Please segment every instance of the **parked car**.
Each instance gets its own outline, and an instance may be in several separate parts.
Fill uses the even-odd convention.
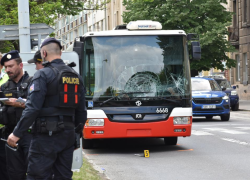
[[[191,78],[192,88],[192,98],[193,112],[193,116],[204,116],[208,119],[212,119],[214,115],[215,116],[220,116],[222,121],[228,121],[230,118],[230,100],[228,95],[224,92],[223,92],[221,88],[215,80],[211,78],[195,77]]]
[[[237,111],[239,108],[239,98],[238,94],[236,90],[236,86],[231,86],[230,82],[227,79],[219,77],[220,76],[212,76],[210,77],[209,75],[209,77],[214,79],[219,85],[222,89],[222,91],[224,91],[229,96],[230,100],[230,106],[233,111]]]

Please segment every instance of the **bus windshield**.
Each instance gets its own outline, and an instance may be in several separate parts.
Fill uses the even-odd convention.
[[[129,96],[150,98],[151,97],[168,97],[177,96],[181,97],[189,95],[190,97],[190,71],[188,57],[188,52],[186,40],[186,37],[182,35],[144,35],[140,36],[107,36],[89,37],[85,38],[84,47],[82,73],[86,90],[86,98],[105,100],[122,94],[124,97],[128,92]]]

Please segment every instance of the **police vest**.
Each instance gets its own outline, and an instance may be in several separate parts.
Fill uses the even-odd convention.
[[[79,88],[83,88],[83,83],[80,77],[71,67],[64,65],[57,66],[55,67],[50,64],[49,64],[44,68],[50,68],[54,71],[55,77],[52,81],[52,82],[47,85],[47,92],[43,106],[40,113],[40,116],[55,116],[59,115],[74,116],[75,112],[76,107],[77,108],[79,101],[80,96],[80,92]]]
[[[26,100],[28,93],[28,87],[32,79],[32,77],[29,77],[22,81],[23,82],[19,85],[21,86],[16,86],[16,84],[12,81],[7,81],[4,85],[3,84],[4,88],[3,94],[4,94],[6,98],[20,98],[18,97],[25,98]],[[3,116],[7,117],[7,119],[8,120],[1,118],[1,113],[0,116],[0,124],[8,125],[11,126],[15,126],[20,119],[23,111],[24,110],[23,108],[8,106],[4,106],[4,110],[5,109],[2,115]],[[7,116],[6,115],[7,113]]]

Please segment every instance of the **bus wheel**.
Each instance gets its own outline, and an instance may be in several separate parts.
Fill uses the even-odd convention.
[[[89,149],[93,148],[93,140],[89,139],[86,139],[82,138],[82,148],[85,149]]]
[[[165,145],[176,145],[178,140],[178,137],[165,137],[164,139]]]

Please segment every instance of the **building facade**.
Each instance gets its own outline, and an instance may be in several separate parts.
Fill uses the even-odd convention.
[[[229,34],[228,38],[231,43],[237,51],[229,54],[230,58],[235,59],[236,63],[237,64],[235,68],[231,68],[229,72],[230,80],[233,85],[236,85],[238,93],[241,99],[250,100],[250,72],[249,68],[250,60],[250,0],[231,0],[229,3],[230,7],[230,11],[233,12],[232,25],[228,28]]]
[[[123,24],[123,20],[122,15],[123,11],[125,11],[125,7],[121,4],[123,0],[110,0],[109,3],[99,9],[90,8],[79,13],[78,15],[74,16],[63,16],[59,15],[58,18],[55,23],[55,38],[60,39],[63,46],[63,50],[65,50],[74,42],[75,38],[81,36],[87,32],[92,32],[110,30],[114,29],[117,25]],[[101,3],[101,1],[98,2]]]

